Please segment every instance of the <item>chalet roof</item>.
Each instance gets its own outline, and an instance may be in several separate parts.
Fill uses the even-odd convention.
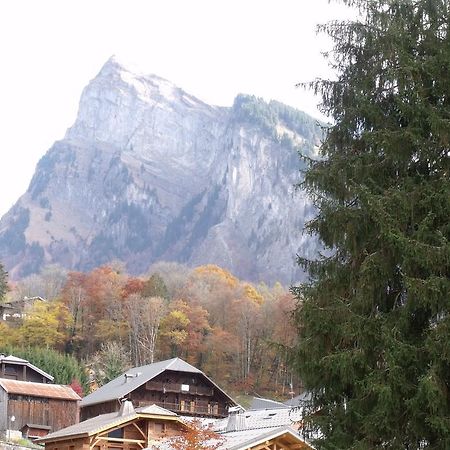
[[[32,382],[14,380],[4,379],[0,379],[0,385],[7,393],[37,397],[51,398],[63,400],[71,400],[75,401],[82,399],[71,387],[63,385],[55,384],[38,383]]]
[[[123,398],[128,394],[165,371],[169,370],[181,372],[201,374],[218,390],[235,405],[235,401],[201,371],[179,358],[175,358],[131,369],[125,373],[101,387],[92,393],[83,398],[80,406],[84,407],[95,404]]]
[[[179,416],[175,413],[159,406],[152,404],[154,405],[137,408],[136,411],[141,414],[161,415],[170,416],[174,416],[178,417]]]
[[[242,450],[250,448],[281,436],[287,436],[291,438],[292,442],[296,442],[300,444],[304,444],[306,448],[314,449],[308,444],[302,438],[296,431],[289,427],[285,426],[286,427],[278,427],[267,429],[262,432],[261,430],[246,430],[234,432],[223,433],[224,440],[223,444],[217,450]]]
[[[245,421],[245,430],[260,430],[266,428],[277,428],[283,426],[287,426],[292,427],[301,420],[301,411],[290,407],[285,406],[284,408],[275,408],[255,410],[248,410],[241,413],[240,414]],[[215,421],[214,428],[217,432],[224,432],[227,428],[229,417]]]
[[[32,364],[28,361],[24,359],[16,357],[12,355],[7,356],[0,354],[0,363],[4,362],[6,363],[18,365],[24,365],[32,369],[46,378],[50,381],[54,381],[54,377]]]
[[[310,449],[314,450],[314,448],[306,441],[293,429],[287,426],[280,427],[273,427],[265,429],[245,430],[234,432],[220,433],[221,438],[220,445],[217,450],[248,450],[273,439],[283,436],[283,438],[289,440],[294,447],[300,449]],[[174,450],[169,437],[157,443],[158,450]],[[212,438],[212,442],[216,443],[215,440]],[[150,448],[156,448],[154,446]]]
[[[304,406],[309,403],[312,399],[312,395],[310,392],[306,391],[301,394],[291,399],[284,402],[285,405],[293,407]]]
[[[250,409],[254,410],[272,408],[286,408],[286,404],[269,399],[256,397],[253,397]]]
[[[165,417],[169,420],[178,420],[178,416],[174,413],[158,406],[153,405],[146,407],[133,409],[130,414],[123,415],[119,412],[108,413],[97,416],[76,424],[54,432],[38,440],[37,442],[42,442],[55,441],[63,439],[87,436],[91,436],[107,430],[127,423],[138,418]]]

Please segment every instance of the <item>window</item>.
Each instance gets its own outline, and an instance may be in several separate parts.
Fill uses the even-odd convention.
[[[108,437],[111,438],[118,438],[122,439],[123,437],[123,428],[119,428],[114,430],[113,430],[108,433]]]
[[[4,378],[16,380],[18,379],[18,376],[16,368],[14,367],[9,366],[5,366],[4,371]]]

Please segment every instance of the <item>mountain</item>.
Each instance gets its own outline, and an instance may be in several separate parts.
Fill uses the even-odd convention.
[[[302,235],[303,223],[314,214],[312,204],[301,191],[294,194],[294,184],[300,180],[298,150],[306,154],[314,154],[321,132],[315,120],[304,113],[274,101],[267,103],[253,96],[238,95],[231,108],[208,105],[162,78],[132,72],[112,57],[83,91],[76,121],[62,140],[56,142],[40,160],[27,191],[0,221],[0,258],[14,280],[37,271],[45,264],[56,263],[73,270],[88,270],[113,260],[122,260],[130,273],[141,274],[153,263],[160,260],[185,262],[190,265],[214,263],[230,270],[240,278],[288,283],[303,277],[295,263],[295,254],[311,255],[318,245],[309,237]]]

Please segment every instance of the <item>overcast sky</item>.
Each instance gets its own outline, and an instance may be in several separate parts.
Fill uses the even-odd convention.
[[[63,138],[66,130],[74,122],[82,89],[98,72],[106,60],[115,53],[121,61],[128,61],[144,72],[156,74],[169,80],[208,103],[230,106],[237,93],[246,93],[281,101],[319,117],[316,107],[318,100],[313,95],[295,87],[295,83],[332,76],[320,52],[330,49],[329,40],[315,33],[316,24],[330,20],[348,18],[351,14],[346,7],[334,1],[321,0],[1,0],[0,5],[0,139],[0,215],[4,214],[26,190],[39,160],[56,140]]]

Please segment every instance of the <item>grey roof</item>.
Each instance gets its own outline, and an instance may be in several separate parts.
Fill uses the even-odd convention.
[[[221,434],[221,441],[214,440],[210,441],[215,444],[220,443],[220,445],[217,450],[247,450],[259,444],[286,434],[290,435],[299,442],[303,442],[307,443],[296,431],[289,427],[285,426],[283,427],[274,427],[262,430],[246,430],[235,432],[230,432]],[[173,450],[173,446],[171,444],[170,438],[167,438],[155,444],[150,448],[156,448],[159,450]]]
[[[131,413],[123,415],[119,412],[103,414],[95,417],[51,433],[44,437],[38,440],[38,442],[44,442],[63,439],[65,438],[72,437],[88,436],[93,435],[128,422],[139,417],[152,416],[158,416],[177,417],[177,415],[170,411],[164,409],[155,405],[134,409],[133,408]]]
[[[312,400],[312,395],[310,392],[306,391],[301,394],[283,403],[286,405],[293,407],[304,406]]]
[[[285,406],[284,408],[275,408],[259,410],[248,410],[240,414],[245,418],[246,427],[246,430],[260,430],[264,428],[273,428],[283,426],[293,426],[301,420],[301,411],[290,407]],[[226,430],[228,422],[228,418],[217,420],[214,425],[214,429],[219,432],[222,432]]]
[[[269,399],[256,397],[253,397],[253,399],[250,408],[252,410],[262,409],[273,408],[286,408],[286,404]]]
[[[3,355],[0,355],[0,363],[4,362],[7,363],[15,364],[20,365],[25,365],[30,368],[37,372],[43,376],[53,382],[54,378],[54,377],[39,368],[32,364],[28,361],[24,359],[16,357],[12,355],[7,356]]]
[[[247,430],[235,432],[225,433],[222,435],[225,439],[222,445],[217,450],[243,450],[280,436],[285,434],[289,434],[302,442],[306,442],[302,438],[296,431],[289,427],[285,426],[286,427],[276,427],[264,430],[263,432],[260,430]]]
[[[235,403],[233,399],[202,372],[198,369],[179,358],[175,358],[131,369],[108,383],[82,399],[80,406],[83,407],[94,404],[101,403],[122,398],[156,376],[167,370],[170,370],[189,373],[197,373],[202,375],[233,403]]]
[[[140,414],[163,415],[168,416],[173,416],[177,417],[179,416],[175,413],[159,406],[158,406],[154,404],[150,406],[141,407],[136,409],[136,412]]]

